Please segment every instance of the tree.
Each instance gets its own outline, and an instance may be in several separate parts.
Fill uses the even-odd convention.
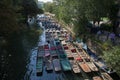
[[[4,2],[0,2],[0,9],[1,7],[0,12],[0,36],[4,37],[8,37],[9,36],[15,32],[16,34],[18,32],[20,28],[19,27],[16,20],[16,13],[15,13],[13,8],[12,8],[11,4],[8,3],[7,0],[2,1]]]
[[[35,16],[38,12],[38,8],[36,2],[33,0],[23,0],[22,4],[23,8],[23,12],[25,16],[31,15],[29,16]]]
[[[104,52],[104,56],[103,56],[108,66],[109,66],[115,69],[118,74],[120,75],[120,70],[119,65],[120,67],[120,58],[119,60],[120,56],[120,48],[119,50],[120,47],[114,47],[114,48],[108,51],[106,51]]]

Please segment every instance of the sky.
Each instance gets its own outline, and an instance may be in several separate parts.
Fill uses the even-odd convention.
[[[52,2],[54,0],[37,0],[39,1],[48,2]]]

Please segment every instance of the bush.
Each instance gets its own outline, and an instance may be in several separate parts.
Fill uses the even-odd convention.
[[[102,23],[104,24],[101,24],[100,28],[102,29],[100,30],[110,31],[111,33],[112,29],[112,25],[110,24]]]

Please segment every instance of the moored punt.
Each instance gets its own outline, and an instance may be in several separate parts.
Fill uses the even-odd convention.
[[[51,56],[56,56],[57,55],[58,57],[56,50],[50,50],[50,51]]]
[[[44,47],[43,46],[39,46],[38,48],[37,57],[43,57],[44,55]]]
[[[94,79],[92,80],[103,80],[100,76],[96,76],[92,78]]]
[[[94,61],[95,65],[101,69],[107,68],[105,67],[107,66],[103,63],[99,61]]]
[[[52,62],[52,58],[50,54],[50,51],[49,50],[45,50],[45,58],[46,70],[48,71],[52,71],[53,69]]]
[[[88,65],[84,62],[83,63],[79,63],[79,64],[83,71],[87,73],[91,72],[91,71]]]
[[[92,61],[91,62],[89,58],[84,58],[84,59],[86,63],[92,71],[98,71],[98,69]]]
[[[49,50],[49,45],[47,44],[45,45],[44,46],[44,50]]]
[[[108,76],[110,75],[106,73],[101,73],[101,75],[103,79],[104,80],[114,80],[110,77],[112,76]]]
[[[37,53],[37,57],[43,57],[44,55],[44,51],[40,51]]]
[[[83,59],[79,57],[75,60],[77,60],[77,62],[83,71],[87,73],[91,72],[91,71],[88,65],[84,62],[83,63]]]
[[[54,69],[56,72],[61,71],[61,69],[60,60],[58,59],[53,59],[53,63]]]
[[[53,70],[52,57],[50,55],[45,57],[46,61],[45,59],[46,70],[48,71],[52,71]]]
[[[72,67],[73,72],[76,74],[81,72],[80,68],[74,59],[75,58],[69,58],[69,61]]]
[[[53,70],[53,66],[52,61],[47,60],[49,61],[46,63],[46,70],[48,71],[52,71]]]
[[[38,46],[38,51],[40,51],[44,50],[44,47],[42,46]]]
[[[69,50],[65,50],[65,53],[67,54],[68,60],[70,58],[74,58]]]
[[[41,75],[43,70],[43,57],[37,57],[36,67],[36,71],[37,75]]]
[[[63,71],[71,71],[71,66],[68,60],[66,59],[62,59],[64,60],[60,60]]]
[[[57,50],[57,53],[60,60],[62,60],[67,59],[67,56],[63,50]]]
[[[89,67],[92,71],[98,71],[98,69],[93,62],[86,62]]]

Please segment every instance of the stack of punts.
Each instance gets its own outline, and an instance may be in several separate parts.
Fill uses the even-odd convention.
[[[37,75],[41,75],[43,70],[43,57],[37,57],[36,67],[36,71]]]
[[[92,80],[103,80],[100,76],[96,76],[92,78],[94,79]]]
[[[111,76],[107,73],[101,73],[101,75],[103,79],[104,80],[113,80]]]
[[[96,71],[94,72],[98,71],[98,68],[96,66],[89,57],[85,51],[81,49],[77,49],[78,53],[82,58],[87,65],[88,65],[91,70],[92,71]]]
[[[58,53],[58,54],[60,61],[63,71],[70,71],[71,70],[71,66],[68,59],[66,54],[62,51],[61,51],[59,52]]]
[[[71,51],[74,58],[77,62],[78,64],[84,72],[88,73],[92,71],[90,69],[89,67],[83,60],[77,52],[76,48],[73,48],[73,46],[70,48],[72,48]]]
[[[86,63],[85,61],[84,63],[84,59],[82,55],[80,54],[79,53],[77,49],[76,48],[71,51],[79,54],[77,55],[79,56],[75,56],[75,58],[77,61],[77,62],[83,71],[87,73],[91,72],[91,70],[87,64]]]
[[[62,47],[61,43],[59,44],[60,48],[61,49],[57,49],[57,51],[60,61],[63,71],[70,71],[71,70],[71,66],[66,54],[65,53],[64,49]],[[57,45],[56,47],[58,47]]]

